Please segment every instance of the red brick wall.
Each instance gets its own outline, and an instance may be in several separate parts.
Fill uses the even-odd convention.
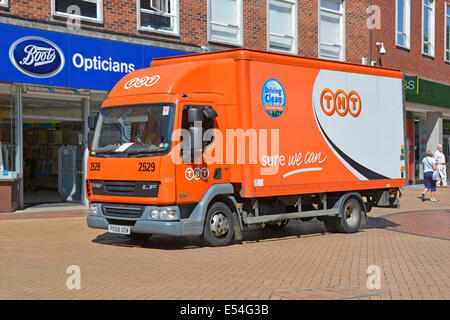
[[[267,43],[266,4],[266,0],[243,0],[243,11],[244,19],[243,17],[244,37],[244,47],[247,48],[259,50],[267,50]]]
[[[367,24],[367,20],[369,17],[367,10],[370,5],[370,0],[358,0],[356,1],[346,1],[346,14],[345,18],[346,26],[346,62],[361,63],[363,57],[368,58],[370,57],[370,33]]]
[[[376,42],[383,42],[387,53],[381,57],[383,67],[389,67],[401,69],[405,74],[416,75],[424,79],[444,83],[450,85],[450,64],[446,63],[444,59],[444,35],[445,21],[444,16],[445,4],[445,0],[435,0],[435,54],[434,58],[422,55],[422,0],[411,0],[411,41],[409,50],[397,47],[395,43],[395,0],[373,0],[373,4],[378,5],[381,9],[381,29],[373,31],[373,35],[372,48],[374,56],[374,61],[377,56]]]
[[[218,47],[227,47],[215,43],[209,44],[207,40],[207,0],[186,0],[180,1],[180,36],[174,36],[142,31],[137,31],[136,1],[104,0],[103,24],[82,21],[80,26],[84,29],[134,36],[156,40],[160,40],[200,46],[212,45]],[[346,57],[348,62],[361,63],[361,57],[369,57],[369,33],[366,27],[367,15],[366,11],[370,0],[346,1]],[[243,0],[244,23],[244,48],[267,50],[266,0]],[[318,6],[319,0],[298,0],[298,33],[299,55],[318,57]],[[10,0],[10,9],[0,9],[0,15],[14,16],[26,19],[51,23],[66,26],[66,18],[51,17],[51,0]]]

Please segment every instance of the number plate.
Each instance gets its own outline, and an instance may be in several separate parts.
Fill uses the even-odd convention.
[[[124,234],[129,235],[130,233],[130,226],[114,225],[108,225],[108,232],[118,234]]]

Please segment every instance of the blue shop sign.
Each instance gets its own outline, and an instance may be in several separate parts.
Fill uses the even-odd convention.
[[[153,58],[181,55],[190,53],[181,51],[92,38],[60,33],[0,24],[0,33],[2,37],[0,44],[1,61],[5,62],[0,71],[0,81],[37,84],[53,86],[102,90],[111,90],[115,83],[128,73],[138,69],[148,67]]]

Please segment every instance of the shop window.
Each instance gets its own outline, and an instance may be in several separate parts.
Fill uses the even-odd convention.
[[[0,0],[0,6],[2,6],[7,7],[8,5],[8,0]]]
[[[320,0],[319,36],[319,58],[345,61],[345,15],[344,0]]]
[[[297,25],[297,1],[289,0],[268,0],[267,10],[268,24],[268,49],[271,51],[283,52],[296,54],[298,52]]]
[[[209,28],[208,39],[209,41],[218,42],[235,45],[242,45],[243,40],[242,37],[242,0],[208,0],[209,12]]]
[[[4,85],[0,84],[0,181],[3,179],[13,179],[17,178],[17,165],[16,167],[18,152],[18,134],[17,111],[17,94],[12,89],[16,88],[9,85]]]
[[[423,0],[423,16],[422,22],[423,26],[422,31],[422,53],[430,56],[434,57],[435,29],[435,0]]]
[[[91,21],[96,22],[103,22],[103,0],[52,0],[52,14],[57,16],[72,17],[77,17],[83,20]]]
[[[445,20],[445,61],[450,62],[450,3],[448,2],[446,3]]]
[[[179,34],[179,28],[178,1],[174,0],[138,0],[138,27],[140,30],[144,30],[167,33],[177,35]]]
[[[401,46],[406,48],[410,48],[410,0],[396,0],[396,45]]]

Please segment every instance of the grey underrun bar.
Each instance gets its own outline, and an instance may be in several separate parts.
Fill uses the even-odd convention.
[[[322,216],[334,216],[339,214],[339,209],[328,209],[326,210],[318,210],[302,212],[287,213],[271,215],[267,215],[254,217],[244,217],[242,221],[246,224],[252,224],[270,222],[289,219],[293,219],[313,217]]]

